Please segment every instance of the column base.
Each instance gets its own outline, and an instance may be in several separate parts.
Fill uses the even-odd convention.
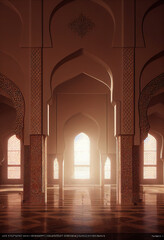
[[[121,195],[120,198],[120,205],[134,205],[133,199],[133,195],[132,191],[126,191],[126,192],[119,194]]]

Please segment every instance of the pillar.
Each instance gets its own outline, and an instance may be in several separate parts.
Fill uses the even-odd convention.
[[[118,137],[119,153],[119,159],[118,157],[119,163],[118,183],[119,185],[119,199],[118,197],[119,204],[124,205],[131,205],[133,202],[133,181],[132,168],[132,164],[133,144],[133,135],[123,135]]]
[[[57,154],[57,157],[59,165],[59,206],[63,206],[64,202],[64,165],[63,154]]]
[[[30,200],[30,178],[31,180],[30,171],[30,145],[24,145],[24,176],[23,187],[24,191],[23,192],[23,200],[24,204],[25,202],[29,202]]]
[[[121,133],[118,137],[117,141],[118,147],[118,200],[119,204],[124,205],[129,205],[133,204],[134,198],[134,194],[133,177],[133,156],[134,134],[134,47],[124,47],[122,50],[123,73],[122,77],[123,85],[123,90],[121,112]]]
[[[133,178],[133,202],[136,203],[140,201],[140,146],[138,145],[134,145],[133,148],[133,155],[132,166],[133,170],[132,168]]]
[[[100,169],[101,173],[100,171],[100,186],[103,187],[104,187],[104,171],[105,163],[107,156],[106,154],[101,154],[101,158],[100,167],[101,165]]]
[[[35,47],[31,49],[31,105],[30,138],[30,145],[25,147],[25,152],[24,157],[25,161],[24,176],[25,174],[24,187],[24,202],[27,202],[31,204],[45,204],[47,200],[47,152],[46,137],[43,133],[43,105],[42,101],[43,97],[43,82],[42,75],[43,77],[42,68],[42,47]],[[28,183],[27,181],[28,178]]]
[[[134,99],[134,94],[135,72],[134,73],[135,65],[135,0],[128,0],[123,2],[122,8],[123,12],[122,37],[122,85],[121,108],[120,131],[119,136],[117,136],[117,140],[118,148],[117,150],[118,154],[118,181],[117,179],[118,185],[118,200],[120,204],[124,205],[128,205],[133,203],[133,189],[134,191],[133,184],[133,145],[135,122],[135,113],[134,108],[135,104]]]
[[[46,153],[45,149],[46,145],[46,138],[44,135],[40,134],[41,135],[37,134],[35,135],[31,135],[30,138],[30,161],[31,159],[30,166],[30,179],[31,177],[30,186],[30,202],[33,204],[45,204],[47,201],[47,186],[46,181],[47,183],[46,172]]]
[[[2,184],[2,166],[4,163],[4,158],[2,145],[0,140],[0,184]]]
[[[161,145],[162,143],[161,149],[160,158],[163,164],[163,185],[164,183],[164,142],[162,140],[162,142]]]
[[[164,160],[162,158],[163,166],[163,185],[164,183]]]
[[[57,154],[57,157],[59,165],[59,189],[62,190],[64,186],[64,167],[63,154]]]
[[[24,203],[33,204],[45,204],[47,201],[47,174],[46,176],[47,170],[46,147],[46,140],[47,140],[45,136],[41,134],[37,134],[35,135],[31,135],[30,138],[30,145],[25,145],[24,148],[24,184],[23,201]]]

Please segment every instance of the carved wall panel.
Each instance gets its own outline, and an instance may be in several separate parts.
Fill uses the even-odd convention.
[[[122,134],[133,134],[134,132],[134,49],[132,48],[123,48],[123,96],[122,115],[122,122],[121,120],[122,125],[121,128]]]
[[[28,202],[30,199],[30,179],[31,181],[30,174],[30,146],[28,145],[24,145],[24,183],[23,187],[24,185],[24,189],[23,196],[24,202]]]
[[[24,122],[25,104],[24,99],[22,94],[20,90],[15,84],[14,82],[13,82],[5,76],[4,75],[0,73],[0,89],[1,89],[7,93],[10,97],[14,105],[14,107],[16,110],[16,120],[15,129],[13,129],[16,135],[21,139],[22,137],[22,130],[24,126]]]
[[[120,177],[119,175],[120,181],[120,198],[121,204],[131,204],[133,200],[133,192],[132,169],[132,156],[133,136],[131,135],[126,135],[122,136],[119,136],[118,140],[119,142],[119,148],[120,154],[119,152],[120,160]]]
[[[92,20],[83,14],[81,13],[80,15],[69,24],[70,29],[74,32],[80,37],[82,38],[88,33],[94,29],[95,25]]]
[[[41,133],[42,125],[42,68],[42,49],[40,48],[32,48],[31,57],[31,134],[39,134]]]
[[[45,192],[43,191],[44,183],[42,178],[43,176],[43,172],[46,170],[43,168],[45,159],[44,156],[45,150],[44,146],[45,142],[45,139],[43,135],[31,135],[30,138],[30,172],[31,176],[30,187],[31,191],[30,192],[30,202],[33,203],[45,203]]]
[[[164,73],[162,73],[162,74],[155,78],[151,81],[145,87],[142,91],[140,95],[139,102],[139,108],[140,126],[141,136],[141,140],[143,140],[146,138],[149,131],[150,127],[148,120],[147,112],[150,101],[153,97],[154,94],[160,89],[164,87]]]
[[[140,174],[139,176],[140,172],[139,173],[140,169],[139,167],[140,163],[140,146],[136,145],[133,146],[133,151],[132,166],[133,170],[132,168],[133,182],[133,200],[134,202],[138,202],[139,200],[140,184]]]

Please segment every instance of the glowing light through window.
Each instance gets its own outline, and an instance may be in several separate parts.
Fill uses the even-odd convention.
[[[59,179],[59,169],[58,162],[57,158],[55,158],[54,163],[54,179]]]
[[[144,167],[144,179],[156,179],[156,167],[151,167],[153,166],[149,167]]]
[[[20,179],[21,177],[21,151],[20,140],[15,136],[17,135],[13,135],[13,136],[9,138],[8,143],[8,159],[7,157],[8,162],[7,175],[8,179]]]
[[[157,148],[157,144],[156,140],[152,135],[148,134],[148,136],[144,141],[144,161],[143,174],[143,178],[146,179],[156,179],[157,177],[157,159],[157,152],[156,154]]]
[[[20,179],[21,175],[20,177],[20,167],[8,167],[8,179]]]
[[[89,179],[90,177],[90,171],[89,173],[90,169],[91,168],[87,167],[82,166],[81,168],[81,166],[79,167],[75,166],[75,179]]]
[[[105,163],[104,170],[104,178],[107,179],[111,179],[111,162],[109,158],[107,158]]]
[[[77,179],[89,179],[90,177],[90,142],[89,138],[86,134],[82,133],[81,133],[77,135],[74,140],[74,178]]]

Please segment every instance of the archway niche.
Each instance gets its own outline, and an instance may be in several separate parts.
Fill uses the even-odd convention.
[[[141,166],[141,173],[143,173],[144,155],[144,144],[147,138],[150,134],[154,137],[155,137],[157,143],[156,152],[156,175],[154,179],[148,178],[149,179],[144,179],[144,174],[141,174],[140,181],[141,183],[146,184],[162,184],[164,180],[163,163],[162,161],[164,160],[163,155],[163,140],[164,136],[163,125],[164,116],[163,112],[164,108],[164,99],[163,101],[164,93],[164,84],[163,77],[164,79],[164,74],[160,74],[159,76],[151,80],[143,89],[140,96],[139,106],[140,120],[141,137],[142,143]]]
[[[99,185],[100,183],[100,156],[98,144],[99,132],[98,126],[95,124],[94,120],[82,113],[80,113],[76,115],[71,117],[65,125],[64,131],[65,139],[64,162],[64,181],[65,185],[80,184],[95,184]],[[78,163],[75,158],[76,158],[76,143],[75,145],[77,138],[81,136],[79,135],[85,135],[88,140],[87,142],[89,143],[87,147],[88,153],[86,151],[85,156],[82,162],[78,164]],[[82,175],[80,169],[81,168],[84,163],[86,165],[82,168],[86,168],[86,176],[80,176]],[[79,172],[76,171],[77,167],[79,170]],[[83,148],[85,147],[83,142]],[[81,144],[80,148],[81,146],[82,148],[82,142]],[[87,158],[89,158],[88,160],[87,162]]]
[[[8,94],[1,90],[0,91],[0,115],[1,113],[0,122],[0,184],[12,183],[10,179],[8,182],[7,169],[7,156],[8,144],[8,140],[10,137],[10,136],[14,134],[14,131],[13,131],[16,119],[16,111],[14,107],[14,105]]]
[[[102,175],[100,166],[104,166],[105,161],[108,155],[110,156],[111,162],[111,167],[113,172],[111,181],[115,182],[115,153],[114,120],[113,106],[110,102],[110,90],[106,85],[94,78],[83,73],[82,73],[64,82],[56,87],[53,92],[53,100],[49,107],[50,124],[49,126],[48,149],[48,184],[56,183],[62,185],[83,184],[99,185],[104,182],[99,180]],[[75,179],[74,176],[74,141],[76,136],[81,133],[83,133],[87,135],[90,141],[90,178],[85,180]],[[53,173],[52,170],[52,162],[56,157],[59,162],[59,169],[64,167],[64,171],[59,171],[59,180],[52,180]],[[62,183],[61,182],[61,177],[63,178]],[[104,162],[102,165],[100,161]],[[104,170],[102,170],[103,174]]]
[[[8,178],[8,170],[7,172],[8,166],[8,141],[10,137],[15,135],[16,138],[17,136],[18,141],[22,141],[23,143],[22,135],[23,137],[24,115],[24,99],[22,94],[20,90],[16,85],[14,82],[9,79],[4,75],[0,73],[0,107],[1,111],[0,128],[0,178],[0,184],[8,184],[23,183],[23,168],[20,169],[20,178],[18,179]],[[22,154],[20,157],[20,162],[22,162]]]

